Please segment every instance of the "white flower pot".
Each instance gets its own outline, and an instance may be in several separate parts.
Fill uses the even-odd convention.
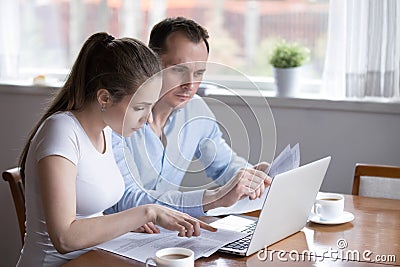
[[[299,92],[300,86],[300,78],[302,66],[298,67],[290,68],[273,68],[274,77],[276,86],[276,95],[280,97],[294,97]]]

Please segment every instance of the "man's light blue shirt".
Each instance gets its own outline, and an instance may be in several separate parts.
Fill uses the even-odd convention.
[[[165,205],[196,217],[205,215],[202,205],[204,190],[196,190],[184,192],[179,191],[180,185],[192,160],[200,161],[207,176],[211,178],[219,185],[225,184],[239,169],[248,165],[245,159],[238,156],[226,143],[219,128],[214,115],[202,98],[196,95],[181,109],[175,110],[169,117],[164,127],[164,134],[166,138],[166,144],[165,148],[160,139],[147,124],[128,138],[124,138],[117,134],[113,133],[113,147],[115,159],[124,178],[126,188],[122,199],[114,206],[105,211],[105,213],[112,213],[145,204],[155,203]]]

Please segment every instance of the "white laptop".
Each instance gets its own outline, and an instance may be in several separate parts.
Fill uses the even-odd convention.
[[[241,231],[249,233],[249,235],[241,239],[227,245],[220,249],[220,251],[244,256],[248,256],[258,251],[263,248],[279,241],[301,230],[305,225],[324,178],[331,159],[330,156],[277,175],[274,178],[268,192],[258,220],[252,220],[242,217],[233,215],[223,218],[212,225],[220,225],[226,223],[232,226],[243,225]]]

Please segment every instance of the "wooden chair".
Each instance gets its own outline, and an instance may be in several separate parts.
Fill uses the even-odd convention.
[[[355,167],[354,179],[353,183],[352,194],[373,197],[387,198],[396,199],[400,199],[400,166],[377,165],[373,164],[365,164],[357,163]]]
[[[14,204],[17,215],[19,225],[20,233],[20,237],[23,245],[24,244],[25,226],[25,221],[26,217],[25,212],[25,193],[24,182],[20,174],[20,168],[12,168],[14,169],[9,169],[3,172],[2,176],[5,181],[9,182],[10,189],[12,194]]]

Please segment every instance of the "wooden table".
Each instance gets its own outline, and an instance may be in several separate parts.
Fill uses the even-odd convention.
[[[208,258],[201,258],[195,262],[195,267],[206,266],[244,266],[248,267],[267,266],[285,266],[289,263],[299,266],[364,266],[371,267],[379,263],[379,266],[400,265],[400,200],[394,200],[345,195],[345,210],[351,212],[355,215],[354,221],[340,225],[320,225],[310,222],[299,232],[267,248],[268,258],[265,259],[265,250],[248,257],[242,257],[220,253],[216,253]],[[110,266],[143,266],[145,264],[101,250],[93,250],[86,253],[64,265],[65,267]],[[385,261],[374,262],[377,258]]]

